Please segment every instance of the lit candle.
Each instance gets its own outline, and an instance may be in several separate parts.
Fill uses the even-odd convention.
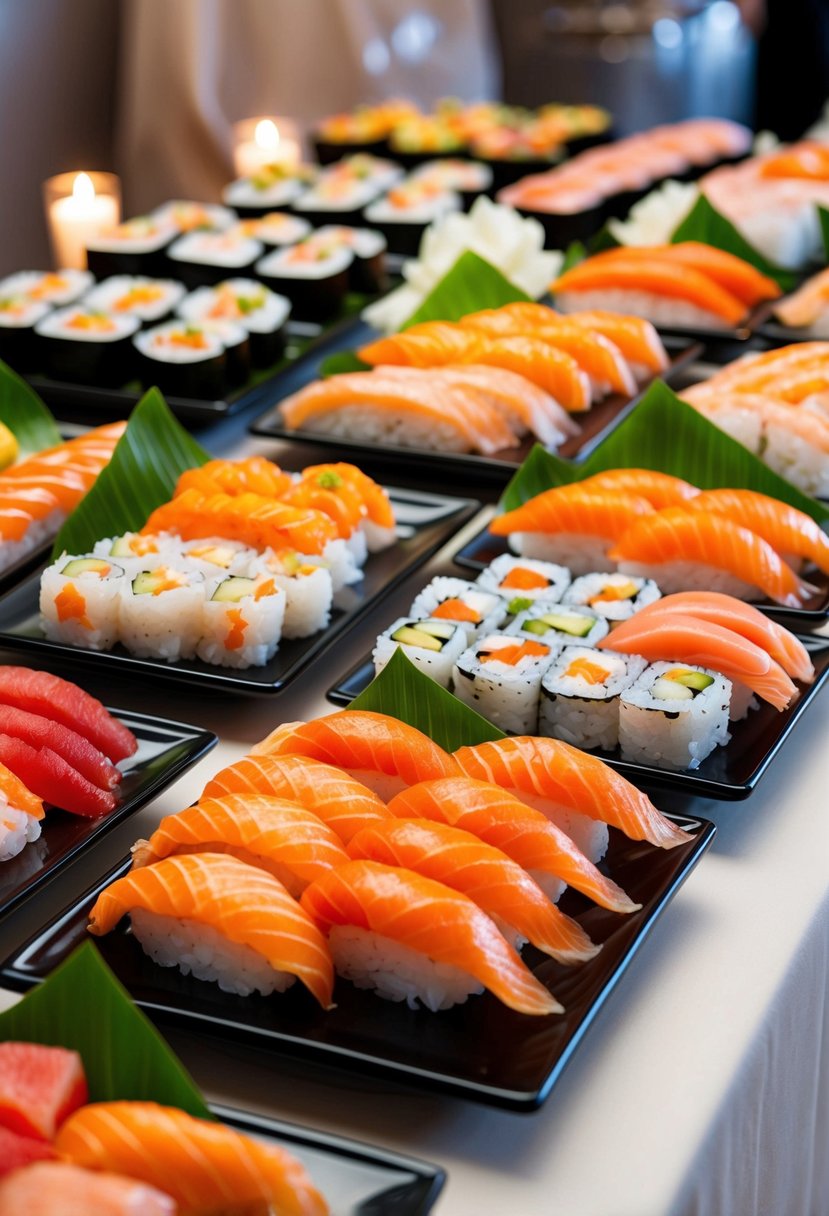
[[[85,269],[87,264],[86,249],[89,240],[117,224],[120,218],[120,201],[117,179],[113,175],[79,172],[75,174],[62,174],[45,182],[47,215],[50,238],[55,264],[58,268],[70,268]],[[71,182],[71,194],[67,188]]]
[[[276,163],[287,165],[297,165],[301,158],[301,149],[296,124],[289,118],[262,117],[244,120],[234,124],[234,166],[237,177],[245,177],[253,175],[264,165]]]

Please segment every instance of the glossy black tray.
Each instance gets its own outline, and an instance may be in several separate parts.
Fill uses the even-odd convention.
[[[802,607],[796,608],[781,606],[769,600],[753,601],[755,607],[771,618],[782,622],[792,629],[808,629],[829,620],[829,575],[813,569],[808,574],[808,580],[816,589],[815,593],[807,599]],[[498,557],[511,552],[506,537],[498,536],[485,527],[457,552],[453,560],[458,566],[471,571],[480,572]]]
[[[279,402],[318,378],[321,362],[329,355],[355,349],[377,337],[377,332],[360,319],[355,319],[350,326],[322,339],[269,383],[273,406],[251,424],[252,434],[327,447],[335,446],[365,459],[380,460],[386,466],[413,466],[443,475],[456,470],[505,481],[519,467],[535,444],[534,438],[525,438],[519,445],[488,456],[471,453],[457,453],[365,443],[284,427],[281,417]],[[556,453],[566,459],[584,459],[635,407],[647,387],[647,382],[633,398],[614,393],[574,418],[582,428],[580,434],[565,441]],[[662,378],[669,382],[702,353],[700,343],[684,338],[666,337],[664,343],[672,361]]]
[[[257,1115],[211,1103],[211,1110],[219,1120],[243,1133],[274,1143],[284,1148],[304,1164],[315,1184],[329,1203],[331,1216],[423,1216],[431,1210],[445,1183],[446,1173],[436,1166],[331,1134],[319,1132],[269,1117]]]
[[[730,724],[731,740],[725,747],[718,747],[696,770],[677,772],[622,759],[619,752],[597,751],[593,753],[638,785],[678,790],[689,795],[726,800],[741,800],[750,795],[807,709],[825,683],[829,672],[829,638],[806,636],[799,639],[809,651],[816,669],[816,679],[812,685],[797,683],[799,697],[791,707],[781,713],[763,702],[742,721]],[[372,682],[374,668],[369,654],[326,693],[329,700],[338,706],[346,706]]]
[[[46,639],[40,629],[38,604],[41,567],[0,599],[0,646],[10,651],[48,655],[63,664],[118,672],[121,676],[132,675],[250,695],[276,694],[335,642],[364,614],[437,550],[478,510],[480,504],[475,500],[412,490],[388,488],[398,524],[398,543],[368,558],[363,579],[337,593],[329,627],[303,639],[284,639],[274,657],[266,665],[241,670],[209,665],[196,659],[171,663],[135,657],[119,646],[110,652],[89,651]]]
[[[519,1111],[534,1110],[545,1100],[653,924],[710,844],[716,828],[706,820],[672,815],[673,820],[693,834],[693,840],[668,851],[630,840],[611,828],[608,854],[601,867],[643,908],[627,918],[598,907],[569,889],[560,904],[604,948],[594,959],[578,967],[566,967],[530,948],[523,956],[538,978],[554,992],[568,1012],[540,1018],[513,1013],[489,993],[438,1014],[390,1003],[338,979],[335,990],[336,1009],[325,1013],[298,984],[280,998],[240,997],[223,993],[218,986],[183,976],[175,969],[156,967],[122,923],[114,932],[96,942],[104,958],[135,1000],[153,1019],[228,1040],[238,1040],[256,1049],[356,1071]],[[22,991],[40,981],[85,938],[89,912],[99,892],[129,866],[128,858],[37,934],[0,968],[0,983]]]
[[[30,844],[16,857],[0,864],[0,915],[6,914],[58,874],[89,844],[109,832],[123,820],[143,807],[207,753],[217,742],[216,734],[190,725],[148,715],[112,709],[112,713],[134,733],[138,742],[138,751],[118,766],[125,775],[120,785],[121,801],[111,814],[94,820],[56,809],[47,810],[40,838]]]

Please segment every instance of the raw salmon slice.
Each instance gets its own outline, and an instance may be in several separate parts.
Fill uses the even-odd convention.
[[[815,565],[824,573],[829,573],[829,537],[810,516],[774,498],[755,491],[735,489],[716,489],[702,492],[688,504],[690,510],[708,511],[728,518],[762,537],[782,556],[794,555]]]

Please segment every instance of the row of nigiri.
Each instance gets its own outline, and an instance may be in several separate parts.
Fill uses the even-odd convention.
[[[664,593],[697,589],[715,589],[745,600],[769,599],[787,607],[801,607],[816,590],[799,572],[802,563],[829,573],[829,538],[810,516],[778,500],[751,490],[723,489],[703,491],[678,478],[651,470],[621,469],[602,472],[574,483],[544,491],[513,510],[496,517],[489,526],[494,535],[509,537],[510,546],[522,555],[565,564],[578,573],[611,570],[655,579]]]
[[[687,835],[660,814],[647,797],[600,761],[552,739],[512,739],[447,753],[418,731],[385,715],[347,710],[315,721],[281,726],[247,756],[209,781],[197,806],[164,820],[148,842],[137,843],[132,871],[102,892],[91,914],[91,932],[106,933],[130,912],[134,931],[152,957],[240,993],[281,989],[299,978],[325,1008],[331,1004],[334,968],[361,987],[374,987],[389,998],[445,1008],[485,985],[513,1009],[532,1014],[552,1013],[561,1007],[520,959],[513,946],[527,940],[564,963],[590,959],[597,949],[581,928],[551,903],[567,884],[613,912],[631,913],[639,906],[595,867],[608,845],[608,823],[660,847],[685,843]]]

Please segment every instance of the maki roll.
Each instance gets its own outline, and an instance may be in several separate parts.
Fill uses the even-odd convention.
[[[562,597],[562,604],[592,608],[599,615],[611,622],[627,620],[638,611],[661,598],[661,591],[652,579],[613,573],[585,574],[574,580]]]
[[[536,602],[555,603],[561,600],[571,582],[571,572],[564,566],[549,562],[504,554],[497,558],[478,576],[477,583],[483,590],[499,595],[509,601],[526,601],[518,611],[527,609]]]
[[[41,625],[48,639],[92,650],[110,650],[118,639],[120,597],[125,579],[124,568],[105,558],[92,555],[74,556],[64,555],[42,573],[40,587]]]
[[[308,236],[311,231],[311,225],[304,219],[278,211],[271,211],[257,218],[248,219],[240,222],[238,228],[245,236],[254,238],[267,246],[283,247],[294,244]]]
[[[204,326],[181,320],[177,320],[143,331],[135,336],[134,343],[137,354],[137,372],[144,385],[157,385],[164,394],[181,397],[192,397],[209,400],[221,398],[225,392],[227,359],[225,345],[220,336],[207,330]]]
[[[454,621],[445,619],[425,619],[417,617],[398,619],[383,633],[378,637],[372,656],[376,675],[381,672],[397,649],[401,649],[411,662],[443,687],[449,687],[454,664],[468,646],[468,637],[462,625]]]
[[[380,293],[388,288],[388,279],[385,262],[388,245],[383,233],[370,229],[345,226],[327,225],[318,229],[310,242],[329,249],[344,248],[352,252],[353,260],[349,268],[348,277],[349,290],[367,294]]]
[[[534,606],[520,612],[509,625],[507,631],[511,634],[528,638],[537,637],[549,644],[556,643],[567,646],[578,644],[584,647],[593,647],[606,636],[609,630],[608,620],[592,609],[576,605],[554,604],[539,602]]]
[[[25,295],[0,292],[0,358],[19,372],[37,370],[38,345],[35,336],[35,325],[50,312],[50,306],[46,302],[31,299]]]
[[[539,735],[555,738],[587,751],[597,748],[613,751],[619,739],[620,695],[644,670],[647,661],[637,656],[620,655],[608,650],[599,651],[584,646],[566,646],[547,670],[541,682],[538,727]]]
[[[495,633],[481,638],[461,655],[453,668],[451,689],[457,697],[509,734],[536,734],[541,680],[555,653],[552,647],[536,640],[521,640],[505,634]]]
[[[96,278],[101,279],[116,275],[155,275],[166,270],[165,250],[177,238],[178,230],[171,222],[149,215],[130,219],[90,239],[87,245],[87,261],[89,269]]]
[[[718,746],[728,742],[729,707],[732,689],[731,680],[709,669],[670,662],[657,662],[648,666],[635,682],[622,693],[620,700],[619,741],[624,759],[661,768],[674,769],[694,769]]]
[[[252,362],[250,333],[238,323],[224,319],[203,319],[198,325],[205,333],[218,338],[225,348],[226,362],[225,374],[227,387],[232,389],[245,384],[250,377]]]
[[[164,320],[171,314],[186,293],[183,285],[175,281],[137,276],[113,276],[94,287],[85,297],[84,303],[88,308],[118,315],[137,317],[142,324],[155,324]]]
[[[300,553],[283,549],[278,552],[270,551],[250,566],[248,573],[265,572],[285,594],[286,600],[282,633],[285,638],[300,638],[309,636],[328,626],[333,602],[334,590],[332,575],[328,568]]]
[[[229,273],[244,275],[251,272],[255,263],[264,253],[264,247],[261,242],[245,236],[237,230],[223,231],[193,231],[179,237],[167,250],[168,264],[175,266],[175,272],[189,288],[215,285],[227,277]]]
[[[322,322],[336,314],[343,305],[348,289],[349,272],[354,256],[351,250],[341,246],[332,248],[315,242],[312,237],[287,249],[274,251],[256,264],[256,273],[276,292],[290,299],[293,314],[297,319]]]
[[[33,301],[42,302],[54,307],[66,306],[77,301],[94,283],[93,275],[86,271],[74,269],[62,269],[57,271],[42,272],[38,271],[22,271],[6,277],[0,281],[0,297],[21,295]]]
[[[222,192],[222,201],[242,218],[256,218],[264,215],[276,208],[290,207],[299,198],[316,176],[316,170],[311,166],[293,167],[277,163],[262,166],[255,174],[232,181]]]
[[[139,327],[138,318],[97,312],[82,305],[75,305],[46,314],[35,326],[36,354],[39,366],[54,379],[96,385],[117,386],[132,378],[134,362],[131,339]]]
[[[465,632],[468,647],[481,633],[490,633],[502,627],[507,614],[507,603],[499,595],[482,590],[478,585],[461,579],[440,576],[433,579],[417,596],[411,606],[410,613],[415,618],[430,618],[460,624]]]
[[[345,159],[326,169],[311,188],[303,193],[293,204],[293,210],[315,226],[334,223],[358,227],[363,223],[362,215],[363,209],[402,176],[403,170],[393,162],[359,154]]]
[[[467,211],[479,195],[488,193],[493,188],[493,171],[491,166],[478,161],[447,157],[424,162],[411,173],[410,180],[434,183],[441,189],[457,193],[461,199],[463,209]]]
[[[423,233],[430,224],[447,214],[461,209],[461,200],[459,195],[428,179],[410,179],[409,181],[393,188],[383,197],[365,208],[364,216],[367,223],[378,228],[386,238],[390,252],[413,257],[417,255]]]
[[[164,223],[171,223],[180,234],[200,230],[222,231],[229,228],[238,221],[235,212],[223,206],[183,200],[173,200],[155,208],[151,215]]]
[[[192,292],[178,307],[179,315],[186,320],[198,323],[207,320],[225,320],[242,327],[249,334],[251,355],[254,364],[259,367],[268,367],[278,360],[284,349],[284,328],[290,312],[290,302],[283,296],[278,295],[256,280],[238,278],[226,280],[213,288],[204,287]]]
[[[119,640],[134,656],[166,660],[170,662],[193,657],[202,635],[205,588],[203,575],[197,572],[186,573],[165,564],[146,565],[130,579],[124,580],[119,603]]]
[[[286,600],[285,592],[277,586],[272,578],[229,575],[220,579],[204,605],[202,636],[197,648],[198,657],[211,664],[237,668],[263,665],[275,654],[281,636]]]

